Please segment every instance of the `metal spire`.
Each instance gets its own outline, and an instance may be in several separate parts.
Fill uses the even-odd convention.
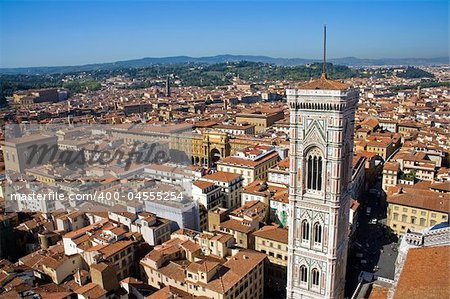
[[[326,78],[326,25],[324,25],[324,29],[323,48],[323,61],[322,76]]]

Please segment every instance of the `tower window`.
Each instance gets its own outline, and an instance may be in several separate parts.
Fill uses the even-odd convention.
[[[313,269],[312,270],[312,285],[318,287],[319,285],[319,270],[315,268]]]
[[[314,240],[315,244],[321,244],[322,242],[322,227],[320,223],[316,222],[314,225]]]
[[[309,224],[307,220],[303,220],[301,226],[302,240],[304,241],[308,241],[309,239]]]
[[[307,275],[308,275],[306,266],[302,265],[300,268],[300,282],[305,283],[307,282]]]
[[[307,156],[306,169],[307,176],[306,177],[307,181],[306,183],[308,190],[322,191],[322,167],[323,161],[321,152],[316,148],[309,152]]]

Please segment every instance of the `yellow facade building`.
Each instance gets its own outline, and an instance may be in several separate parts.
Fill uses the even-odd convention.
[[[421,189],[414,186],[404,186],[394,191],[391,188],[387,198],[388,206],[387,225],[399,236],[405,233],[408,229],[418,231],[423,229],[448,220],[448,215],[450,207],[450,197],[448,193],[442,193],[426,189]]]

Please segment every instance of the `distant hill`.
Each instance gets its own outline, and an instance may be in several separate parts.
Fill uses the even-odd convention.
[[[207,64],[242,61],[259,62],[285,66],[290,66],[303,65],[308,63],[319,62],[321,59],[285,58],[276,58],[265,56],[239,55],[216,55],[218,56],[199,57],[179,56],[154,58],[152,57],[108,63],[91,64],[72,66],[38,67],[12,68],[0,68],[0,74],[25,74],[34,75],[64,73],[99,70],[111,70],[123,68],[137,68],[160,64],[202,63]],[[397,66],[404,65],[413,66],[434,65],[449,64],[449,57],[429,58],[404,58],[398,59],[394,58],[376,59],[363,59],[352,57],[329,59],[329,62],[339,65],[344,65],[353,67],[374,66]]]

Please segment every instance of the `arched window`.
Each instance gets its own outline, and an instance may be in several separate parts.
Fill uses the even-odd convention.
[[[322,227],[320,223],[318,222],[317,221],[314,225],[314,241],[317,245],[318,244],[322,243]]]
[[[312,285],[318,287],[319,285],[319,270],[315,268],[313,269],[312,270]]]
[[[307,181],[306,183],[307,189],[312,190],[318,191],[322,190],[322,165],[323,161],[321,153],[316,147],[308,152],[307,156],[306,169],[307,176],[306,177]]]
[[[308,275],[306,266],[302,265],[301,267],[300,265],[300,282],[305,283],[307,282],[307,277]]]
[[[309,224],[307,220],[303,220],[301,225],[301,229],[302,239],[304,241],[308,241],[309,239],[309,228],[310,230]]]

